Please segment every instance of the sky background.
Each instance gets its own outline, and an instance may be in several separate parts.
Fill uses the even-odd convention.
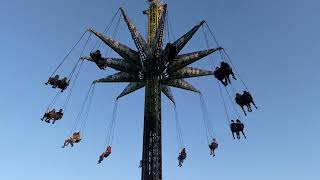
[[[271,0],[267,1],[247,0],[187,0],[181,1],[167,0],[174,33],[176,37],[182,35],[204,18],[214,30],[217,38],[230,55],[237,69],[253,94],[259,108],[243,119],[248,139],[239,141],[232,140],[216,81],[211,77],[196,78],[189,81],[203,92],[211,121],[220,145],[215,158],[210,158],[205,135],[199,96],[193,93],[177,89],[172,90],[176,100],[188,157],[183,167],[178,169],[176,158],[178,154],[173,106],[163,95],[163,179],[213,179],[226,180],[230,179],[263,180],[299,180],[303,179],[316,180],[320,178],[319,167],[320,156],[319,133],[319,108],[320,76],[318,75],[320,42],[319,33],[320,2],[316,0]],[[100,165],[95,164],[99,155],[104,149],[107,127],[112,115],[115,98],[127,84],[97,84],[85,136],[82,142],[73,148],[64,149],[60,148],[68,134],[92,81],[113,74],[112,70],[101,71],[93,63],[86,63],[80,74],[64,119],[54,125],[43,123],[39,120],[56,92],[43,84],[63,57],[89,26],[101,32],[120,6],[122,5],[143,35],[146,31],[146,19],[140,12],[148,7],[143,0],[136,1],[86,0],[57,0],[53,1],[33,0],[0,0],[0,23],[1,82],[0,105],[1,109],[0,130],[1,151],[0,156],[0,180],[36,180],[75,179],[79,180],[96,179],[140,179],[141,171],[138,167],[141,158],[144,96],[144,89],[140,90],[120,100],[112,155]],[[198,32],[182,52],[188,52],[205,49],[206,45],[202,32]],[[134,48],[133,42],[122,20],[116,39]],[[63,75],[70,72],[73,64],[79,55],[80,45],[59,73]],[[209,57],[195,63],[195,67],[212,68]],[[244,90],[243,85],[237,80],[233,85],[238,92]],[[57,109],[64,101],[66,92],[56,104]],[[230,116],[235,118],[235,113],[229,104]],[[106,47],[102,46],[102,52],[106,52]],[[212,38],[210,42],[214,48]],[[214,59],[216,63],[220,60]]]

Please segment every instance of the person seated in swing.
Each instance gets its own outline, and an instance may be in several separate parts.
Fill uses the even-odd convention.
[[[48,81],[44,84],[47,85],[49,84],[52,85],[52,88],[56,88],[57,86],[57,84],[59,80],[59,75],[55,75],[54,77],[49,77]]]
[[[238,133],[237,132],[238,138],[239,140],[240,138],[240,131],[242,133],[245,139],[246,139],[246,136],[244,132],[244,125],[238,118],[236,121],[236,125]]]
[[[241,107],[245,115],[247,116],[247,114],[244,108],[244,106],[246,106],[248,111],[248,112],[252,112],[251,103],[255,106],[256,110],[257,108],[257,106],[255,104],[251,95],[248,91],[243,91],[243,94],[237,93],[235,99],[236,103]]]
[[[224,86],[228,86],[227,85],[224,80],[225,78],[225,76],[221,70],[221,68],[217,67],[216,68],[214,72],[214,75],[216,79],[218,79]]]
[[[215,70],[214,74],[217,79],[222,82],[223,85],[226,86],[229,84],[231,84],[230,75],[232,75],[233,79],[237,80],[236,79],[236,78],[234,74],[232,69],[229,64],[225,62],[221,62],[220,67],[217,67]]]
[[[51,115],[51,119],[53,119],[52,125],[53,124],[55,123],[55,121],[62,119],[64,112],[63,114],[63,109],[58,110],[60,111],[54,113]]]
[[[214,137],[213,139],[210,145],[209,144],[210,152],[210,156],[211,154],[214,158],[215,154],[215,149],[219,148],[218,147],[218,143],[216,139]]]
[[[238,129],[237,123],[234,122],[234,120],[231,120],[230,128],[232,133],[233,139],[235,139],[234,133],[236,133],[238,140],[240,137]]]
[[[237,104],[241,106],[243,103],[243,99],[241,94],[240,93],[236,93],[235,100]]]
[[[225,75],[226,76],[225,79],[226,84],[229,84],[227,83],[231,84],[230,78],[230,74],[235,81],[236,79],[236,78],[234,74],[232,69],[229,64],[225,62],[221,62],[220,67],[223,72]]]
[[[61,147],[64,148],[66,147],[70,144],[72,148],[74,145],[74,143],[79,143],[81,140],[80,132],[74,132],[72,136],[71,136],[67,139],[65,141],[63,146]]]
[[[112,152],[112,150],[111,146],[108,146],[105,152],[102,153],[99,157],[98,164],[100,164],[103,160],[103,159],[108,157]]]
[[[239,93],[236,93],[235,100],[236,103],[240,106],[243,111],[246,117],[247,115],[247,114],[244,108],[244,106],[247,106],[248,111],[250,112],[246,102],[245,103],[245,99],[242,97],[244,96]]]
[[[51,111],[48,109],[46,113],[45,113],[41,119],[41,121],[46,121],[44,122],[50,123],[50,121],[53,117],[55,115],[56,111],[57,110],[53,109]]]
[[[104,61],[104,59],[101,54],[100,50],[96,50],[95,52],[91,53],[90,52],[90,56],[92,59],[100,69],[105,70],[107,66],[107,65]]]
[[[254,102],[253,99],[252,94],[251,96],[250,92],[246,91],[243,91],[242,98],[247,107],[249,112],[252,112],[251,103],[253,104],[256,109],[257,109],[257,107]]]
[[[69,85],[69,83],[70,79],[69,81],[67,77],[62,78],[64,79],[58,80],[57,85],[58,88],[62,90],[60,91],[63,92]]]
[[[186,151],[186,150],[187,149],[183,148],[178,157],[179,164],[177,165],[180,167],[182,167],[182,165],[187,156]]]
[[[97,62],[95,61],[99,61],[103,60],[101,53],[101,51],[99,50],[94,51],[96,52],[90,53],[90,57],[94,60],[93,61]]]

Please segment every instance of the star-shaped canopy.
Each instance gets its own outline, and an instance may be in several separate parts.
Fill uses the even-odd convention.
[[[152,43],[148,45],[146,42],[125,12],[123,8],[120,8],[122,14],[130,32],[137,49],[136,51],[123,44],[108,37],[92,29],[87,30],[96,36],[117,53],[122,58],[104,58],[103,62],[106,66],[114,69],[118,71],[117,73],[95,81],[93,83],[122,82],[128,82],[128,85],[118,97],[120,98],[129,94],[145,86],[145,78],[151,75],[160,77],[161,90],[174,104],[175,102],[170,87],[174,87],[195,92],[200,92],[196,88],[183,79],[202,76],[214,75],[212,71],[205,70],[191,67],[187,67],[191,64],[209,55],[214,52],[222,49],[221,47],[195,52],[184,54],[180,54],[180,52],[203,24],[206,21],[202,21],[188,32],[172,43],[168,43],[164,49],[163,46],[163,40],[166,17],[166,10],[162,13],[157,32]],[[82,58],[94,62],[94,60],[90,57],[84,57]]]

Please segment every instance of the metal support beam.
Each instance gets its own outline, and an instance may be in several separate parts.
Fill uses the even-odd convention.
[[[142,176],[141,180],[162,180],[162,154],[161,149],[162,151],[161,142],[161,95],[160,82],[158,77],[151,77],[146,79],[145,86],[145,101],[144,124],[143,146],[142,161]]]

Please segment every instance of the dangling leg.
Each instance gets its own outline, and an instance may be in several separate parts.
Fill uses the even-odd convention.
[[[234,132],[232,132],[233,139],[235,139]]]
[[[65,139],[64,145],[61,147],[63,148],[67,147],[69,144],[68,138],[66,141]]]
[[[178,159],[178,166],[181,167],[182,167],[182,165],[183,161],[181,156],[179,154]]]
[[[228,81],[227,78],[222,79],[224,80],[224,85],[227,86],[228,85]]]
[[[249,102],[248,107],[250,110],[250,112],[252,112],[252,108],[250,103]]]
[[[49,114],[47,113],[45,113],[42,118],[41,121],[46,121],[46,123],[49,118]]]
[[[254,101],[251,101],[251,102],[254,106],[257,110],[259,108],[255,105]]]
[[[231,84],[230,76],[229,75],[226,77],[226,81],[230,84]]]
[[[240,139],[240,135],[239,131],[236,132],[237,136],[237,139]]]
[[[103,155],[99,156],[98,164],[100,164],[103,160],[104,157],[102,156]]]
[[[219,80],[224,86],[228,86],[227,85],[223,80],[224,79],[219,79]]]
[[[215,149],[212,149],[212,156],[215,157]]]
[[[47,115],[46,112],[41,119],[41,121],[44,121]]]
[[[244,131],[241,131],[245,139],[246,139],[246,135],[245,135]]]
[[[241,106],[242,109],[245,115],[246,117],[247,115],[244,109],[244,106]]]
[[[232,70],[231,69],[231,73],[229,74],[231,74],[233,79],[236,80],[237,80],[237,79],[234,74]]]

